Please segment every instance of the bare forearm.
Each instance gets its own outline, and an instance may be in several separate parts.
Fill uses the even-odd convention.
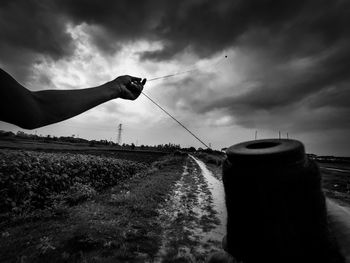
[[[98,87],[76,90],[49,90],[34,92],[32,92],[32,95],[41,112],[41,117],[36,126],[43,126],[65,120],[80,114],[98,105],[110,100],[119,97],[109,86],[105,84]]]
[[[118,97],[117,94],[112,94],[111,90],[106,86],[102,85],[102,86],[93,88],[76,90],[49,90],[34,92],[29,91],[23,87],[12,87],[11,92],[8,92],[3,96],[0,108],[0,119],[4,121],[9,122],[26,129],[33,129],[68,119],[77,115],[111,99]]]
[[[140,94],[146,81],[145,79],[141,82],[140,78],[129,76],[121,76],[100,86],[94,88],[71,90],[47,90],[35,92],[29,91],[4,71],[0,68],[0,120],[12,123],[26,129],[32,129],[43,126],[62,121],[75,116],[96,106],[114,98],[119,98],[131,100],[135,100]]]

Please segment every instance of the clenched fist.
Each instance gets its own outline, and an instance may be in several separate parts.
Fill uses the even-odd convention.
[[[114,80],[107,83],[110,89],[111,88],[112,89],[114,96],[114,98],[120,98],[130,100],[135,100],[141,93],[146,82],[146,79],[143,79],[127,75],[123,75],[125,76],[120,76],[115,79]]]

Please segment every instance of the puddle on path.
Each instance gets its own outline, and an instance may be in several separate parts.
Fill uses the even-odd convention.
[[[214,209],[217,213],[220,223],[215,229],[213,229],[209,235],[217,239],[222,240],[222,239],[226,233],[227,215],[225,200],[224,188],[223,183],[213,176],[212,172],[208,170],[208,169],[204,163],[196,158],[190,155],[190,157],[194,159],[200,168],[205,179],[206,179],[209,186],[209,189],[213,197],[213,203]]]
[[[210,253],[221,249],[221,242],[225,233],[226,223],[226,212],[224,200],[224,195],[222,183],[214,177],[202,162],[191,156],[187,160],[181,178],[175,185],[165,204],[158,210],[159,214],[159,221],[162,225],[163,231],[162,245],[154,262],[181,260],[181,262],[204,262],[207,257]]]

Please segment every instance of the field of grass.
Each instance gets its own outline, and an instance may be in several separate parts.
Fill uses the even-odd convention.
[[[35,210],[45,208],[49,206],[55,206],[58,201],[63,198],[65,199],[70,198],[69,202],[73,203],[87,195],[91,195],[95,192],[105,189],[131,177],[138,172],[147,168],[144,164],[130,161],[84,154],[56,153],[47,153],[31,151],[0,150],[0,213],[11,216],[13,214],[20,215],[29,213]]]
[[[155,161],[165,155],[166,153],[159,151],[154,151],[126,150],[120,149],[110,146],[89,146],[88,144],[53,142],[39,142],[31,140],[17,140],[0,140],[0,149],[24,150],[33,151],[37,151],[51,153],[74,153],[88,154],[98,156],[103,156],[134,161],[149,164]]]
[[[175,183],[181,176],[184,157],[167,156],[149,166],[129,161],[123,161],[113,158],[76,154],[49,153],[7,150],[1,150],[2,157],[7,156],[6,160],[1,163],[2,190],[6,188],[6,193],[1,200],[2,206],[0,228],[0,262],[122,262],[131,260],[138,261],[150,260],[155,257],[161,243],[162,230],[158,217],[157,209],[161,206]],[[37,196],[44,201],[37,206]],[[10,165],[10,159],[16,160],[16,164]],[[19,188],[23,194],[18,195]],[[16,181],[20,184],[18,188]]]

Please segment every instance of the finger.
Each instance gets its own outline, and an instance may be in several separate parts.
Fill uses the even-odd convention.
[[[142,84],[137,84],[138,93],[139,91],[141,93],[143,89],[144,88]]]
[[[132,82],[140,82],[141,80],[141,78],[130,76]]]
[[[143,79],[141,83],[143,87],[146,83],[147,79]]]
[[[140,84],[139,87],[139,92],[142,93],[144,86]]]
[[[137,93],[141,93],[142,89],[143,91],[143,86],[137,83],[132,82],[130,86],[129,84],[129,87],[130,91]]]

